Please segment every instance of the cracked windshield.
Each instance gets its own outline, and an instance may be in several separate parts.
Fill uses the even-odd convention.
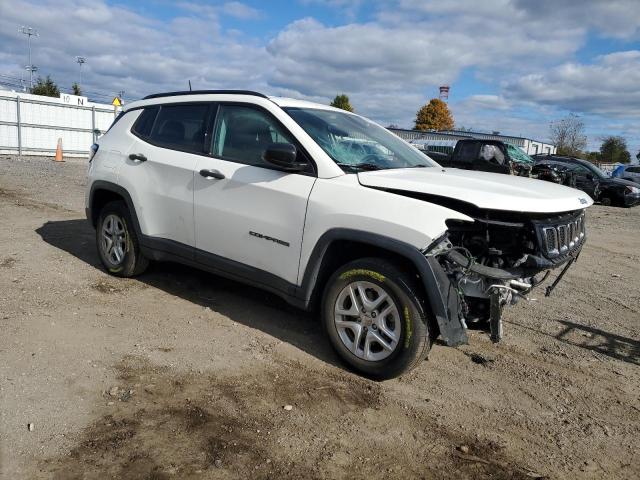
[[[427,167],[438,166],[434,161],[413,147],[406,144],[396,136],[385,129],[361,117],[351,114],[326,110],[307,108],[285,108],[287,112],[318,144],[344,171],[350,173],[367,170]]]

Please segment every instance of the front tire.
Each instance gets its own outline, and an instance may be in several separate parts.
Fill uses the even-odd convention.
[[[128,209],[125,203],[121,201],[113,201],[106,204],[100,212],[96,229],[96,243],[100,259],[106,270],[112,275],[122,277],[132,277],[143,273],[149,263],[148,259],[143,255],[140,249],[138,239],[133,228],[133,223]]]
[[[426,358],[431,346],[429,324],[422,299],[418,293],[415,277],[403,271],[387,260],[376,258],[367,258],[353,261],[338,269],[327,282],[322,303],[322,319],[325,330],[335,351],[349,366],[368,377],[381,380],[397,377],[411,370]]]

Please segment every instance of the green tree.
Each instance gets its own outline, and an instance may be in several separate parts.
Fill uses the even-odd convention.
[[[575,114],[570,114],[569,116],[553,122],[550,125],[550,133],[551,141],[557,148],[557,154],[580,157],[587,144],[587,138],[584,132],[585,128],[584,122]]]
[[[330,104],[330,106],[337,108],[342,109],[349,112],[354,112],[354,110],[350,103],[349,97],[345,94],[338,94]]]
[[[77,82],[74,82],[72,85],[72,91],[73,95],[81,96],[82,94],[82,92],[80,86]]]
[[[601,162],[612,163],[629,163],[631,157],[627,147],[626,140],[619,136],[611,136],[603,139],[603,142],[600,148],[601,158]]]
[[[48,76],[44,79],[41,77],[39,77],[36,83],[31,90],[31,94],[53,97],[59,98],[60,92],[58,87],[52,79]]]
[[[601,162],[601,153],[598,151],[591,151],[589,152],[585,152],[584,157],[586,160],[592,163],[597,164]]]
[[[420,108],[416,115],[415,126],[415,130],[451,130],[454,126],[454,120],[450,111],[446,103],[439,99],[434,98],[427,104]]]

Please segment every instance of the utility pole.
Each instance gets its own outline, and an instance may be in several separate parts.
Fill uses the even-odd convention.
[[[86,58],[81,56],[76,56],[76,61],[79,65],[79,86],[83,85],[82,84],[82,66],[85,62],[86,64]]]
[[[24,68],[30,72],[30,80],[29,78],[30,89],[34,88],[33,87],[33,72],[37,71],[37,67],[32,64],[31,53],[31,37],[33,36],[37,37],[39,36],[38,32],[31,27],[27,26],[21,26],[20,32],[28,37],[28,65]]]

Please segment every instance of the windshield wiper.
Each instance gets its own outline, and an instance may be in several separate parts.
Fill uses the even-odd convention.
[[[404,168],[428,168],[431,166],[424,164],[416,164],[418,165],[414,165]]]
[[[371,163],[367,163],[349,164],[337,162],[338,166],[347,168],[355,171],[360,170],[370,171],[377,170],[381,169],[382,168],[378,165]]]

